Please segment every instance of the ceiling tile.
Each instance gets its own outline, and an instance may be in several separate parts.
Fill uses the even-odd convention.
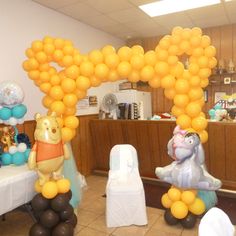
[[[50,8],[57,9],[61,7],[62,7],[78,2],[85,1],[83,0],[33,0],[33,1],[48,7]]]
[[[146,4],[153,2],[155,2],[155,0],[128,0],[129,2],[137,6],[143,5]]]
[[[142,29],[148,27],[150,28],[151,27],[153,28],[157,26],[157,24],[154,20],[150,19],[141,20],[137,19],[137,20],[129,22],[126,22],[125,25],[130,28],[136,31],[137,30]]]
[[[169,34],[170,32],[170,30],[164,27],[158,26],[157,24],[157,26],[153,28],[153,27],[148,28],[150,27],[148,27],[143,29],[139,31],[142,37],[150,37],[162,35]]]
[[[126,9],[131,8],[134,6],[126,0],[86,0],[86,4],[87,4],[99,11],[99,12],[104,13],[108,13],[122,10]]]
[[[137,8],[133,7],[125,10],[115,12],[107,14],[108,16],[117,21],[121,23],[125,23],[130,21],[134,21],[138,19],[142,20],[145,19],[150,19],[150,17],[143,12]]]
[[[101,16],[101,13],[98,12],[93,8],[82,2],[78,3],[77,3],[58,9],[61,13],[65,13],[65,14],[70,16],[74,18],[79,20],[87,18],[90,18],[90,16],[94,17],[99,16]]]
[[[230,2],[224,3],[226,15],[227,15],[230,21],[230,23],[236,23],[236,13],[235,15],[236,9],[236,1],[234,1]]]
[[[213,18],[202,19],[196,20],[194,22],[195,26],[203,28],[211,27],[216,26],[224,25],[229,24],[228,18],[224,15],[220,15],[222,16],[218,16],[218,17],[213,19]]]
[[[115,34],[116,33],[125,33],[130,32],[133,30],[131,29],[125,25],[120,23],[121,24],[117,24],[109,26],[104,26],[100,28],[104,30],[103,31]]]
[[[155,22],[156,22],[160,25],[171,30],[173,27],[178,26],[184,27],[188,27],[192,28],[194,26],[192,21],[191,20],[186,14],[182,13],[172,13],[174,14],[170,14],[156,17],[153,18]]]
[[[225,15],[224,8],[223,4],[219,4],[217,5],[216,5],[205,7],[195,9],[191,10],[185,11],[188,16],[193,20],[203,19],[216,18],[219,16],[224,15]]]

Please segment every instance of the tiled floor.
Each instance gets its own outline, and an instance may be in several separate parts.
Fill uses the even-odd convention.
[[[192,230],[183,229],[181,225],[173,226],[168,226],[165,222],[163,216],[163,211],[159,209],[147,207],[148,222],[148,226],[135,226],[115,228],[107,228],[105,222],[105,208],[106,198],[102,197],[105,191],[105,187],[107,178],[99,176],[90,176],[86,178],[88,186],[84,189],[81,203],[78,212],[78,223],[75,230],[75,236],[108,236],[106,235],[114,236],[162,236],[193,236],[198,235],[198,223]],[[7,214],[7,221],[0,221],[0,236],[24,236],[28,235],[29,229],[33,222],[27,213],[22,211],[17,210]]]

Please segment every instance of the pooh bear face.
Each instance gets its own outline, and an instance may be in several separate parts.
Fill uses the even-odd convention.
[[[35,118],[36,120],[36,128],[34,134],[35,140],[47,143],[56,144],[61,140],[61,132],[59,126],[59,125],[54,114],[53,114],[50,116],[41,116],[40,114],[36,114]]]

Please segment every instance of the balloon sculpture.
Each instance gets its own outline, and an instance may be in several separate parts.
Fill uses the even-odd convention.
[[[29,168],[37,170],[39,178],[35,184],[35,190],[39,193],[32,199],[32,205],[33,211],[37,219],[37,223],[32,226],[29,233],[30,236],[46,235],[65,236],[73,236],[74,231],[73,229],[77,223],[77,217],[74,213],[74,209],[69,202],[72,197],[72,193],[70,189],[70,181],[62,176],[62,171],[64,160],[69,158],[69,151],[67,145],[63,143],[61,136],[61,130],[57,121],[56,115],[53,113],[48,116],[42,116],[37,113],[35,117],[36,121],[36,128],[34,133],[35,143],[30,153],[28,163]]]
[[[160,179],[173,185],[162,197],[162,205],[167,209],[164,216],[167,223],[171,225],[177,224],[180,221],[184,228],[193,228],[196,222],[196,216],[204,213],[206,209],[207,209],[215,205],[216,199],[211,199],[213,190],[216,190],[220,188],[222,184],[220,180],[213,177],[207,171],[204,162],[205,159],[204,152],[200,139],[197,133],[189,132],[185,130],[181,130],[179,126],[177,126],[174,131],[173,137],[172,137],[167,146],[169,156],[174,160],[170,165],[163,167],[157,167],[155,173]],[[199,191],[200,195],[196,190],[208,190],[204,193]],[[209,207],[209,201],[212,201],[211,206]]]
[[[211,69],[215,67],[217,63],[215,56],[217,51],[211,44],[211,40],[207,35],[203,35],[201,29],[196,27],[191,29],[187,28],[175,27],[172,31],[171,35],[164,36],[160,41],[156,48],[145,53],[142,47],[137,45],[133,46],[132,48],[125,46],[116,51],[111,45],[107,45],[100,50],[93,50],[86,55],[82,55],[73,45],[71,41],[47,36],[40,40],[36,40],[32,42],[31,47],[26,50],[26,55],[28,59],[24,61],[23,66],[29,77],[34,83],[45,95],[42,101],[43,105],[51,112],[54,111],[59,118],[62,129],[62,138],[65,142],[71,140],[75,135],[75,130],[79,124],[75,116],[76,112],[76,105],[78,101],[86,96],[87,90],[91,87],[98,87],[102,82],[115,81],[122,79],[127,79],[132,82],[145,81],[153,88],[163,88],[165,96],[173,101],[172,113],[177,117],[177,123],[183,129],[191,128],[199,134],[202,143],[206,142],[208,138],[206,130],[207,124],[205,114],[201,112],[204,101],[203,89],[209,84],[208,78],[211,73]],[[189,67],[185,68],[183,64],[178,57],[186,53],[189,57]],[[50,62],[56,62],[62,69],[59,72]]]
[[[26,105],[22,104],[24,97],[24,93],[21,87],[17,83],[8,81],[4,81],[0,83],[0,124],[3,124],[4,126],[0,128],[0,160],[3,165],[8,165],[12,164],[17,165],[22,165],[27,162],[31,146],[29,139],[27,135],[23,133],[19,134],[16,125],[24,123],[24,117],[27,111]]]

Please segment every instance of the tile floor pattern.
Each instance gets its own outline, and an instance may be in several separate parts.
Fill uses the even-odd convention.
[[[163,210],[147,207],[148,222],[148,226],[134,226],[114,228],[107,228],[105,221],[105,207],[106,199],[102,195],[104,195],[107,178],[99,176],[90,176],[86,178],[88,186],[84,189],[81,203],[78,210],[78,223],[75,229],[75,236],[145,236],[191,236],[198,236],[198,223],[192,230],[183,229],[182,225],[172,226],[168,226],[165,222],[163,216]],[[28,235],[29,229],[33,222],[29,215],[25,211],[15,210],[7,215],[7,221],[0,221],[0,236],[24,236]]]

